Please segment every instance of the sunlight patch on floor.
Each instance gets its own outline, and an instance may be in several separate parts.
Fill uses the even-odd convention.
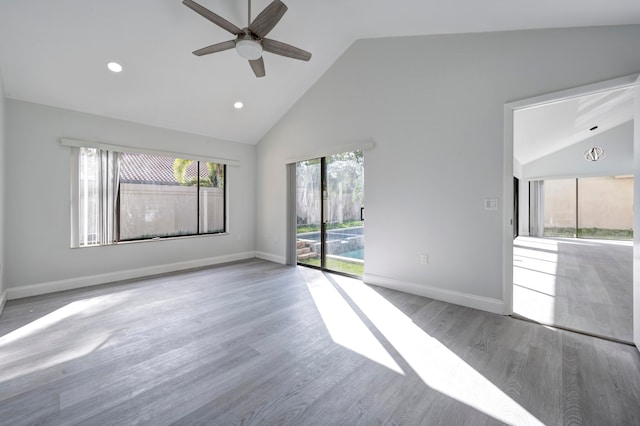
[[[551,323],[555,321],[558,273],[558,242],[554,240],[519,237],[514,244],[513,293],[513,312],[518,315],[542,322]]]
[[[103,310],[110,306],[121,303],[124,294],[103,296],[73,302],[19,328],[4,336],[0,337],[0,349],[21,339],[24,339],[44,332],[57,324],[62,322],[72,317],[80,315],[87,316]]]
[[[514,313],[523,317],[536,320],[537,322],[550,323],[554,323],[556,302],[555,296],[538,292],[534,290],[516,285],[514,285],[513,293],[514,307]]]
[[[509,424],[532,425],[543,425],[540,421],[443,344],[426,333],[401,311],[370,287],[360,282],[339,277],[334,277],[336,282],[355,303],[427,385],[432,388],[496,419]]]
[[[558,250],[558,241],[551,239],[546,239],[530,237],[519,237],[516,241],[515,246],[523,246],[527,249],[543,250],[557,252]]]
[[[114,295],[102,296],[73,302],[60,308],[5,335],[0,338],[0,383],[38,371],[42,371],[52,367],[88,354],[97,349],[107,341],[112,333],[108,326],[100,329],[88,329],[70,334],[69,330],[73,328],[72,324],[121,304],[129,298],[126,292]]]
[[[309,270],[303,273],[308,288],[326,327],[333,341],[338,344],[388,368],[404,376],[404,372],[360,318],[353,310],[323,273]]]
[[[554,297],[556,294],[556,283],[557,277],[548,273],[529,269],[518,266],[514,267],[513,280],[515,285],[525,289],[528,289],[543,294]]]
[[[60,364],[79,358],[88,354],[100,347],[103,343],[109,339],[110,334],[106,332],[102,331],[76,339],[73,343],[63,347],[56,347],[47,352],[42,351],[32,358],[14,358],[0,361],[0,383],[4,382],[39,371],[43,371]],[[15,390],[15,388],[6,388],[0,391],[0,399],[6,399],[5,392],[9,392]]]
[[[361,282],[339,276],[331,276],[335,281],[392,345],[424,382],[428,386],[498,420],[509,424],[530,425],[543,425],[539,420],[444,345],[426,333],[401,311],[374,290]]]

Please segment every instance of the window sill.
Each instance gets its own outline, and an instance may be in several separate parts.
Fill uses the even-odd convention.
[[[189,235],[170,237],[159,237],[144,239],[137,240],[123,241],[107,244],[100,244],[80,246],[71,246],[70,249],[81,249],[90,248],[105,247],[127,245],[143,243],[156,243],[162,241],[172,241],[186,239],[203,238],[207,238],[221,236],[228,236],[231,234],[228,232],[224,232],[222,233],[201,234],[197,235]]]

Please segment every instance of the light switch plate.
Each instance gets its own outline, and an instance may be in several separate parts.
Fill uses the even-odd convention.
[[[496,198],[486,198],[488,199],[484,199],[484,209],[487,210],[493,211],[498,210],[498,199]]]

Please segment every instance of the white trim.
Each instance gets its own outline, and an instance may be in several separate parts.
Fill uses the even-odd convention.
[[[254,258],[255,252],[245,252],[209,258],[186,261],[135,269],[54,281],[35,284],[17,287],[11,287],[7,289],[8,300],[10,300],[62,291],[75,289],[132,279],[202,267],[210,266],[223,263]]]
[[[337,154],[362,150],[369,150],[375,148],[375,143],[372,138],[335,146],[324,147],[315,151],[294,157],[285,160],[285,164],[290,164],[317,158],[325,157]]]
[[[231,166],[237,166],[241,165],[239,160],[205,156],[197,154],[159,150],[125,146],[92,141],[84,141],[65,138],[60,138],[60,144],[64,146],[80,148],[91,148],[123,152],[127,152],[154,155],[165,156],[177,158],[185,158],[194,160],[219,163]]]
[[[265,260],[276,263],[282,264],[286,264],[286,258],[282,256],[279,256],[272,254],[264,252],[255,252],[255,257],[260,259]]]
[[[504,104],[503,120],[504,124],[503,143],[503,195],[505,200],[503,212],[503,271],[502,275],[503,283],[504,314],[509,315],[513,313],[513,240],[512,229],[509,225],[509,219],[513,213],[507,212],[508,199],[512,199],[512,191],[509,189],[513,181],[513,139],[514,131],[513,116],[515,111],[547,105],[577,97],[625,88],[637,87],[640,80],[640,72],[626,76],[568,89],[510,102]],[[640,320],[634,317],[634,330]],[[636,308],[634,303],[634,308],[640,312],[640,307]],[[636,98],[636,105],[640,102]]]
[[[383,287],[416,295],[459,305],[498,314],[503,314],[504,308],[504,304],[501,300],[483,297],[466,293],[429,286],[424,284],[420,284],[402,281],[386,277],[365,273],[362,280],[364,283]]]
[[[529,98],[514,101],[504,104],[512,110],[517,110],[533,108],[545,105],[550,105],[570,99],[598,93],[627,88],[630,88],[636,85],[640,76],[640,73],[635,73],[630,75],[586,85],[549,93]]]
[[[71,160],[70,169],[71,181],[70,179],[71,196],[69,200],[70,224],[71,228],[70,243],[70,247],[74,248],[76,247],[80,247],[79,238],[80,238],[79,219],[80,212],[79,211],[80,198],[79,194],[80,182],[79,176],[80,176],[80,149],[71,149]]]
[[[640,75],[636,81],[634,104],[634,164],[635,166],[634,181],[634,246],[633,250],[632,295],[633,306],[632,313],[633,322],[632,325],[635,346],[640,350],[640,185],[640,86]]]
[[[513,216],[513,159],[514,161],[513,130],[514,126],[513,121],[514,110],[506,104],[504,110],[503,158],[504,156],[503,171],[503,193],[502,226],[503,230],[502,239],[502,261],[504,266],[502,273],[503,305],[503,314],[508,315],[512,315],[513,305],[513,223],[514,219]]]
[[[1,314],[8,299],[8,293],[5,289],[0,296],[0,314]]]

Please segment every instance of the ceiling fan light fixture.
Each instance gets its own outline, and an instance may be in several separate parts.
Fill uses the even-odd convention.
[[[262,55],[263,49],[261,44],[259,41],[248,39],[242,39],[236,41],[236,49],[239,55],[244,58],[250,60],[255,60],[259,59]]]
[[[242,58],[247,59],[252,70],[257,78],[266,76],[264,62],[262,56],[263,50],[281,56],[304,61],[309,61],[312,54],[289,44],[266,38],[267,34],[275,27],[288,9],[286,5],[280,0],[273,0],[252,21],[251,16],[251,0],[248,0],[248,25],[244,28],[238,27],[217,14],[192,0],[182,0],[183,4],[221,28],[234,35],[235,39],[213,44],[192,52],[196,57],[229,50],[235,47],[237,52]]]

